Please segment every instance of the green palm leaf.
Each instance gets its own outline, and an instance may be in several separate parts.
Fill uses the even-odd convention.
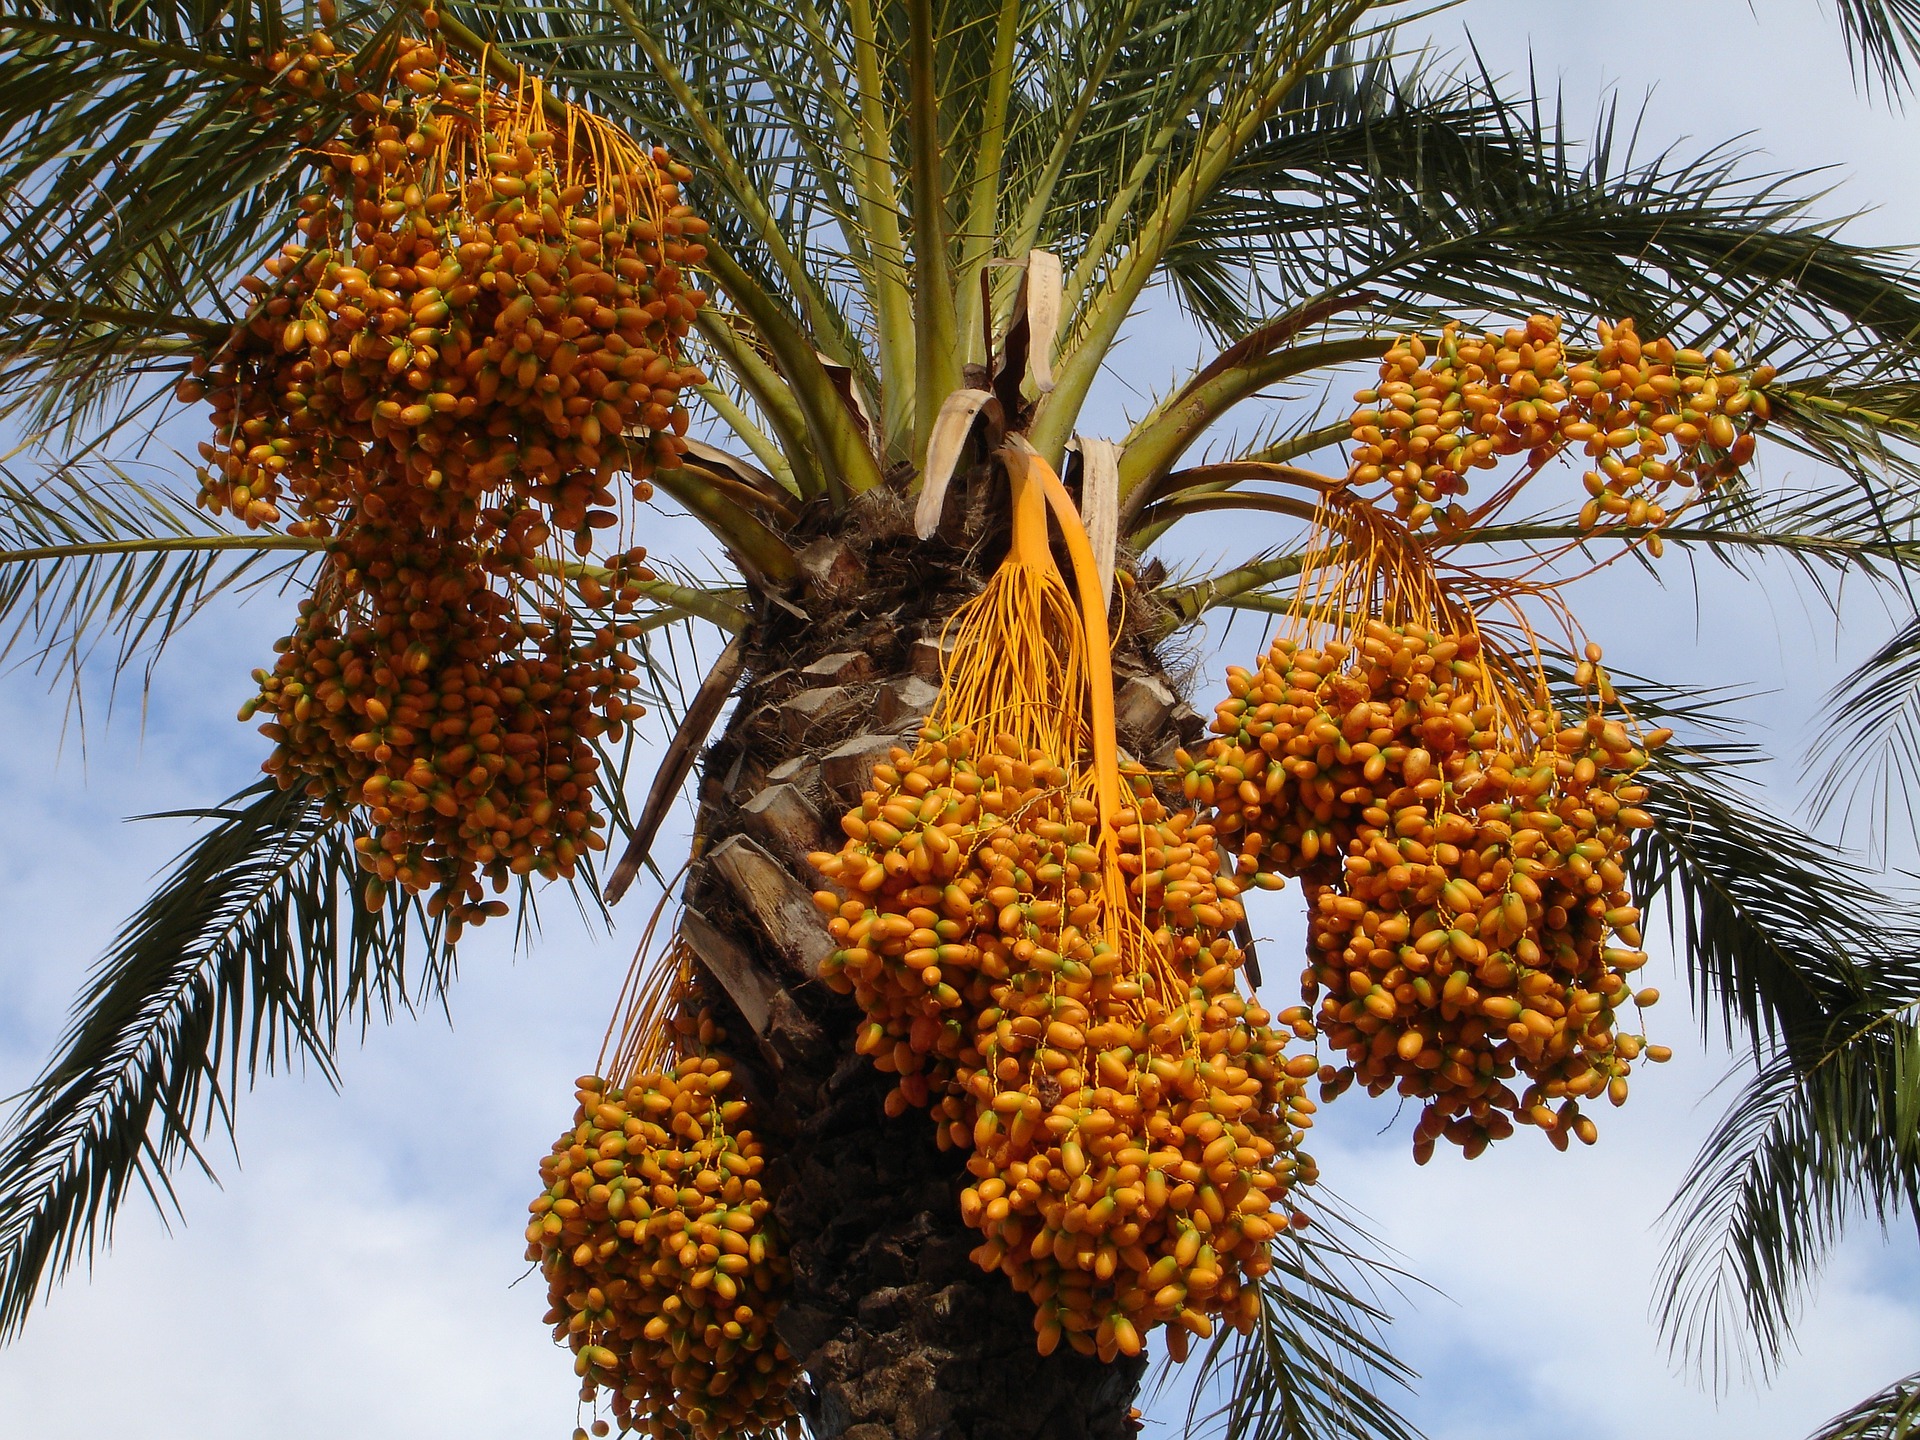
[[[1920,553],[1910,518],[1920,497],[1898,467],[1877,482],[1820,488],[1727,486],[1661,531],[1666,546],[1695,553],[1750,579],[1762,578],[1764,562],[1782,561],[1837,613],[1843,582],[1862,578],[1907,601]],[[1305,564],[1302,554],[1284,547],[1214,576],[1174,576],[1156,592],[1175,627],[1195,622],[1212,607],[1227,607],[1286,614],[1295,601],[1291,583]],[[1439,550],[1448,563],[1485,570],[1531,562],[1537,555],[1575,544],[1581,568],[1611,557],[1620,544],[1645,538],[1626,530],[1605,541],[1588,541],[1570,515],[1539,514],[1531,518],[1488,524],[1464,532]],[[1833,704],[1828,732],[1837,748],[1843,736],[1865,736],[1890,726],[1905,684],[1898,669],[1906,652],[1890,641],[1887,657],[1889,696],[1873,695],[1890,706],[1884,714],[1864,702],[1865,690],[1849,685],[1846,701]],[[1232,485],[1208,485],[1143,510],[1139,535],[1157,535],[1183,513],[1238,504]],[[1856,757],[1864,740],[1848,739]]]
[[[75,692],[101,641],[112,640],[115,675],[139,664],[148,675],[171,638],[218,597],[305,590],[326,547],[326,540],[235,529],[170,493],[166,468],[98,462],[50,467],[30,479],[0,463],[0,663],[14,657],[66,675]],[[720,576],[698,577],[671,565],[678,577],[642,583],[640,589],[653,606],[636,617],[653,629],[696,617],[732,629],[743,623],[742,592]],[[650,685],[642,700],[657,701],[665,695],[653,650],[643,642],[636,655]],[[581,623],[597,623],[598,617],[582,608]],[[161,473],[143,480],[137,473],[150,467]],[[569,571],[602,571],[577,563]]]
[[[1644,724],[1665,723],[1701,739],[1656,750],[1644,806],[1656,821],[1630,852],[1629,881],[1642,906],[1665,914],[1704,1028],[1715,1015],[1729,1043],[1748,1049],[1756,1067],[1701,1150],[1668,1210],[1671,1229],[1657,1318],[1676,1350],[1722,1382],[1738,1359],[1755,1355],[1763,1371],[1778,1362],[1806,1293],[1849,1221],[1865,1212],[1885,1223],[1903,1210],[1920,1220],[1920,936],[1906,902],[1883,894],[1861,859],[1771,814],[1737,775],[1758,753],[1730,736],[1723,696],[1693,696],[1636,681],[1622,686],[1622,701]]]
[[[148,670],[172,637],[218,595],[270,585],[296,585],[302,567],[313,562],[318,543],[285,536],[229,530],[204,511],[178,500],[160,483],[142,482],[131,468],[102,463],[48,469],[30,479],[0,464],[0,662],[16,656],[64,673],[75,687],[102,639],[114,642],[113,669],[116,675],[139,663]]]
[[[1764,1371],[1778,1364],[1796,1318],[1826,1258],[1851,1221],[1864,1214],[1885,1227],[1902,1213],[1920,1224],[1920,988],[1908,974],[1906,994],[1860,1002],[1821,1024],[1803,1023],[1782,1039],[1737,1096],[1702,1148],[1666,1212],[1671,1227],[1658,1317],[1675,1348],[1724,1383],[1733,1355],[1754,1351]]]
[[[1920,994],[1920,949],[1900,906],[1882,894],[1864,863],[1769,812],[1753,789],[1737,780],[1738,768],[1759,758],[1755,749],[1733,740],[1681,740],[1654,755],[1645,807],[1656,821],[1630,851],[1629,885],[1644,907],[1665,915],[1703,1023],[1716,1014],[1729,1043],[1747,1046],[1759,1059],[1797,1035],[1823,1031],[1834,1016],[1885,993]],[[1622,686],[1622,701],[1642,722],[1691,728],[1725,721],[1710,701],[1688,700],[1648,685]]]
[[[123,17],[88,5],[63,15],[11,6],[0,18],[0,135],[0,252],[9,255],[5,304],[0,307],[0,361],[14,378],[34,376],[36,414],[76,423],[127,374],[151,367],[155,340],[180,332],[198,340],[231,324],[230,286],[289,235],[293,199],[309,180],[309,145],[333,132],[347,112],[344,100],[289,100],[264,64],[271,49],[306,26],[276,6],[255,12],[158,12],[122,26]],[[374,64],[398,18],[387,10],[363,63]],[[125,357],[128,365],[74,363],[88,355]]]
[[[1900,93],[1912,83],[1909,69],[1920,56],[1920,4],[1913,0],[1838,0],[1836,7],[1848,51],[1863,75],[1882,84],[1890,93]]]
[[[1810,1436],[1808,1440],[1910,1440],[1920,1433],[1920,1372],[1897,1381],[1841,1415],[1835,1417]]]
[[[1911,254],[1841,241],[1836,223],[1813,218],[1815,176],[1760,173],[1734,149],[1636,157],[1615,105],[1590,141],[1569,134],[1558,112],[1537,96],[1509,100],[1491,77],[1396,73],[1384,56],[1350,58],[1303,82],[1194,214],[1168,263],[1175,286],[1193,315],[1236,346],[1232,364],[1163,402],[1132,429],[1124,471],[1128,488],[1159,479],[1230,406],[1283,381],[1376,355],[1391,331],[1434,328],[1442,315],[1500,325],[1541,310],[1574,318],[1633,316],[1645,330],[1730,349],[1785,370],[1775,429],[1799,449],[1869,481],[1905,464],[1887,446],[1920,440],[1920,295]],[[1286,326],[1249,351],[1270,316],[1299,314],[1364,295],[1364,324],[1340,318],[1300,336]]]
[[[1163,1389],[1176,1373],[1193,1389],[1186,1422],[1189,1436],[1218,1436],[1222,1440],[1419,1440],[1421,1432],[1396,1410],[1393,1392],[1409,1392],[1417,1375],[1384,1345],[1386,1292],[1402,1289],[1406,1276],[1391,1266],[1335,1200],[1316,1194],[1312,1228],[1284,1233],[1273,1241],[1274,1267],[1258,1285],[1261,1309],[1249,1335],[1222,1327],[1192,1364],[1197,1375],[1163,1365],[1156,1386]]]
[[[1920,619],[1909,620],[1835,688],[1822,714],[1812,759],[1821,769],[1814,795],[1815,813],[1824,814],[1839,806],[1850,816],[1855,803],[1863,805],[1869,834],[1884,840],[1893,824],[1903,821],[1910,834],[1917,823],[1911,797],[1914,777],[1920,774]]]
[[[1422,68],[1400,75],[1379,55],[1356,59],[1303,85],[1196,216],[1188,246],[1238,258],[1270,309],[1297,305],[1317,294],[1372,287],[1418,305],[1634,316],[1647,328],[1734,337],[1767,311],[1764,298],[1783,287],[1803,305],[1844,315],[1910,355],[1920,339],[1920,304],[1911,287],[1912,260],[1896,252],[1839,243],[1835,224],[1812,217],[1814,175],[1764,173],[1733,147],[1640,156],[1632,138],[1638,130],[1613,102],[1590,137],[1571,135],[1557,104],[1528,90],[1514,100],[1485,72],[1443,76]],[[1831,341],[1848,333],[1829,322],[1775,313],[1782,336]]]
[[[173,1173],[190,1163],[212,1173],[201,1143],[216,1127],[230,1132],[240,1083],[304,1060],[332,1081],[335,1049],[345,1029],[436,998],[453,977],[452,955],[414,901],[396,896],[377,914],[360,907],[353,826],[327,819],[312,799],[263,780],[218,809],[188,814],[214,823],[187,851],[96,967],[51,1064],[17,1101],[0,1145],[0,1336],[17,1332],[41,1288],[108,1241],[121,1204],[138,1188],[164,1208],[174,1205]]]

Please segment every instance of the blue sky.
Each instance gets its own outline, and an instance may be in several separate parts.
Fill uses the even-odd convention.
[[[117,1426],[148,1440],[237,1440],[269,1428],[283,1440],[458,1434],[480,1440],[564,1435],[573,1422],[571,1365],[545,1336],[538,1278],[522,1281],[519,1232],[538,1157],[571,1108],[569,1079],[590,1064],[652,893],[635,893],[611,937],[584,926],[556,893],[539,940],[520,954],[492,927],[466,945],[449,1009],[373,1030],[345,1057],[339,1094],[312,1075],[275,1078],[241,1099],[238,1157],[214,1150],[220,1185],[183,1177],[184,1225],[133,1205],[107,1258],[60,1289],[0,1362],[0,1412],[10,1433],[63,1438]],[[1841,1250],[1800,1330],[1802,1352],[1767,1390],[1736,1388],[1718,1399],[1673,1370],[1647,1318],[1660,1249],[1657,1218],[1726,1095],[1708,1095],[1732,1060],[1700,1042],[1669,955],[1655,956],[1671,1000],[1653,1013],[1677,1060],[1637,1082],[1632,1103],[1605,1118],[1599,1147],[1560,1157],[1527,1131],[1470,1165],[1446,1154],[1421,1171],[1406,1156],[1408,1117],[1355,1096],[1326,1111],[1313,1147],[1330,1184],[1431,1289],[1397,1303],[1393,1343],[1425,1376],[1406,1411],[1437,1440],[1790,1440],[1884,1381],[1920,1366],[1920,1268],[1910,1227],[1887,1243],[1863,1224]],[[110,725],[92,688],[84,753],[64,700],[29,673],[0,677],[0,793],[8,797],[6,860],[0,875],[0,1095],[27,1082],[49,1050],[88,966],[188,832],[179,823],[122,817],[214,802],[250,780],[264,744],[232,714],[291,607],[268,597],[204,616],[162,661],[147,705],[124,693]],[[1712,143],[1746,131],[1781,169],[1837,164],[1828,213],[1874,207],[1854,233],[1891,244],[1920,235],[1911,115],[1863,99],[1850,79],[1830,13],[1805,0],[1530,5],[1481,0],[1425,22],[1449,50],[1470,25],[1491,70],[1560,79],[1576,130],[1608,85],[1651,91],[1643,144]],[[1793,812],[1808,719],[1828,681],[1886,634],[1886,613],[1865,593],[1850,595],[1840,624],[1781,571],[1694,581],[1669,561],[1663,590],[1622,572],[1584,587],[1575,603],[1616,664],[1673,680],[1759,692],[1760,736],[1783,757],[1768,775],[1781,809]],[[1144,315],[1089,420],[1109,431],[1198,347],[1175,317]],[[1302,923],[1290,892],[1257,915],[1283,993]],[[1195,522],[1182,551],[1232,562],[1251,549],[1242,531]],[[687,523],[663,516],[647,543],[684,559],[701,547]],[[1260,635],[1243,621],[1207,667],[1246,661]]]

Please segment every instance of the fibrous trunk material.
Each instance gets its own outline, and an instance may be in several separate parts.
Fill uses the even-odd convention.
[[[774,608],[748,633],[748,666],[729,725],[703,756],[697,847],[683,928],[715,997],[739,1011],[743,1078],[752,1084],[793,1269],[793,1290],[775,1326],[809,1376],[800,1405],[822,1440],[1019,1440],[1114,1440],[1138,1432],[1132,1406],[1145,1361],[1098,1362],[1065,1349],[1043,1358],[1036,1349],[1033,1304],[968,1258],[978,1238],[963,1225],[957,1197],[966,1180],[964,1153],[936,1147],[934,1125],[923,1111],[888,1118],[883,1103],[891,1082],[852,1048],[858,1011],[817,979],[818,962],[833,948],[809,895],[823,884],[805,856],[838,843],[840,814],[871,785],[871,770],[895,746],[908,749],[939,688],[944,619],[980,585],[981,557],[912,539],[903,516],[876,504],[849,533],[819,541],[805,557],[813,580],[805,618]],[[1122,742],[1143,759],[1162,758],[1199,731],[1200,717],[1178,701],[1148,643],[1123,634],[1116,652]]]

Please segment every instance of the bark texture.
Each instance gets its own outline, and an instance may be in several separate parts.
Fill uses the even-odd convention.
[[[705,967],[704,984],[736,1013],[737,1071],[751,1087],[779,1189],[776,1212],[788,1236],[795,1288],[776,1326],[810,1377],[801,1405],[822,1440],[1117,1440],[1138,1431],[1130,1410],[1145,1362],[1104,1365],[1065,1349],[1043,1359],[1034,1347],[1033,1306],[1000,1275],[982,1273],[968,1257],[978,1238],[959,1218],[965,1154],[936,1148],[933,1124],[919,1111],[889,1120],[882,1106],[889,1081],[851,1048],[858,1011],[814,978],[831,943],[809,897],[823,883],[806,862],[807,852],[840,844],[839,814],[870,785],[871,768],[894,744],[909,748],[938,686],[942,622],[977,587],[991,558],[913,539],[898,501],[875,500],[844,534],[819,540],[803,556],[810,577],[798,613],[768,606],[747,635],[747,667],[732,720],[703,756],[698,862],[689,880],[686,934]],[[1197,734],[1200,718],[1180,703],[1147,643],[1124,636],[1118,649],[1124,742],[1145,758]]]

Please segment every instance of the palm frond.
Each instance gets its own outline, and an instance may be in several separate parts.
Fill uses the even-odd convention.
[[[1723,1382],[1736,1361],[1771,1368],[1788,1342],[1795,1314],[1848,1221],[1865,1212],[1885,1223],[1903,1209],[1920,1221],[1920,939],[1909,897],[1887,892],[1860,859],[1771,814],[1738,775],[1759,753],[1739,740],[1724,696],[1692,694],[1617,675],[1623,705],[1644,724],[1665,724],[1690,737],[1654,752],[1644,807],[1656,821],[1629,852],[1628,882],[1643,909],[1665,913],[1704,1030],[1716,1015],[1728,1041],[1751,1052],[1756,1069],[1702,1148],[1667,1212],[1671,1228],[1657,1317],[1676,1350]]]
[[[1196,213],[1181,244],[1238,261],[1249,292],[1272,313],[1322,295],[1374,288],[1398,303],[1507,315],[1538,309],[1569,315],[1634,315],[1644,326],[1729,343],[1774,325],[1773,346],[1855,344],[1849,333],[1862,328],[1909,355],[1920,342],[1920,310],[1910,255],[1838,241],[1839,222],[1813,219],[1817,176],[1760,172],[1737,147],[1636,154],[1637,123],[1612,103],[1590,137],[1572,135],[1553,99],[1529,87],[1515,100],[1481,69],[1445,75],[1428,67],[1396,72],[1382,54],[1353,57],[1304,83]]]
[[[1920,4],[1913,0],[1836,0],[1836,7],[1849,55],[1865,78],[1880,83],[1889,93],[1898,94],[1911,86],[1910,68],[1920,57]]]
[[[1249,1335],[1223,1327],[1191,1365],[1197,1375],[1165,1364],[1156,1379],[1156,1388],[1164,1387],[1175,1373],[1192,1386],[1186,1434],[1232,1440],[1419,1440],[1420,1432],[1396,1410],[1390,1392],[1410,1389],[1417,1375],[1385,1347],[1382,1332],[1388,1321],[1383,1291],[1401,1289],[1406,1277],[1383,1259],[1335,1201],[1316,1196],[1315,1224],[1306,1231],[1289,1231],[1273,1240],[1274,1268],[1257,1284],[1261,1309]]]
[[[0,463],[0,663],[17,656],[64,674],[75,688],[99,641],[111,639],[115,675],[137,664],[149,670],[170,639],[217,596],[298,582],[301,569],[313,561],[320,542],[273,534],[229,530],[210,515],[170,494],[162,481],[142,482],[133,469],[102,461],[88,466],[61,465],[29,478]]]
[[[1854,477],[1882,473],[1910,487],[1920,471],[1913,452],[1920,443],[1920,383],[1911,354],[1861,352],[1820,373],[1771,389],[1775,441],[1785,439],[1794,449]]]
[[[1884,520],[1897,498],[1856,489],[1789,491],[1765,495],[1729,486],[1707,505],[1693,508],[1660,533],[1667,546],[1704,555],[1747,579],[1759,579],[1762,561],[1783,561],[1834,609],[1838,609],[1841,585],[1848,579],[1862,579],[1888,587],[1896,598],[1904,598],[1914,570],[1920,569],[1920,545],[1912,535],[1892,536]],[[1582,542],[1583,565],[1619,554],[1621,546],[1644,541],[1644,532],[1620,530],[1601,540],[1590,540],[1570,519],[1560,516],[1482,526],[1450,539],[1443,553],[1453,556],[1488,546],[1526,547],[1528,552]]]
[[[1817,1032],[1809,1025],[1787,1035],[1741,1090],[1699,1153],[1666,1212],[1670,1230],[1658,1311],[1659,1322],[1675,1350],[1724,1384],[1735,1358],[1754,1357],[1763,1373],[1777,1364],[1821,1267],[1851,1220],[1864,1215],[1885,1227],[1902,1212],[1920,1223],[1920,985],[1893,993],[1834,1014]]]
[[[1303,70],[1377,8],[1363,1],[1299,0],[1278,6],[1243,0],[1106,0],[1074,13],[1027,9],[1010,32],[1006,0],[948,0],[931,19],[933,63],[916,78],[907,9],[804,0],[726,0],[687,11],[652,0],[600,0],[563,9],[507,0],[448,8],[448,13],[565,93],[675,147],[696,170],[692,191],[739,281],[715,274],[737,302],[746,285],[777,305],[781,318],[881,393],[886,458],[913,458],[900,448],[916,378],[907,276],[944,287],[966,326],[956,344],[976,354],[980,270],[994,255],[1055,248],[1074,272],[1069,301],[1127,306],[1156,264],[1157,241],[1127,273],[1124,296],[1109,300],[1117,267],[1148,230],[1166,230],[1286,89],[1285,76]],[[941,173],[915,191],[915,107],[936,110]],[[1015,281],[994,276],[994,317],[1006,323]],[[936,182],[946,202],[916,214],[914,206]]]
[[[312,144],[334,132],[348,112],[344,97],[318,101],[286,94],[266,65],[273,48],[306,27],[299,9],[268,2],[257,9],[141,8],[132,22],[103,6],[47,7],[0,17],[0,132],[7,140],[0,168],[0,253],[8,256],[0,331],[0,364],[13,384],[32,376],[35,413],[77,426],[128,377],[154,367],[169,330],[198,335],[234,320],[226,288],[290,233],[294,198],[309,180]],[[364,63],[376,64],[396,18],[353,5],[375,36]]]
[[[14,4],[8,8],[37,22],[114,32],[149,47],[204,48],[242,53],[277,47],[291,35],[302,33],[304,14],[297,8],[291,9],[279,0],[243,0],[235,4],[207,5],[196,0],[143,0],[130,4],[115,0],[32,0],[31,4]]]
[[[1885,472],[1887,436],[1912,448],[1920,433],[1920,288],[1911,253],[1845,242],[1840,221],[1815,218],[1818,176],[1761,172],[1735,147],[1637,156],[1632,127],[1614,104],[1590,139],[1571,135],[1553,102],[1533,92],[1512,100],[1483,72],[1396,71],[1383,54],[1349,56],[1305,80],[1194,212],[1169,258],[1169,276],[1197,319],[1231,342],[1258,332],[1267,319],[1363,292],[1373,296],[1367,325],[1326,329],[1322,343],[1433,325],[1439,315],[1500,324],[1537,310],[1575,318],[1632,316],[1647,330],[1732,349],[1798,377],[1784,384],[1776,432],[1860,478]],[[1178,439],[1158,433],[1175,424],[1163,407],[1130,437],[1163,473],[1204,425],[1183,414]],[[1245,355],[1246,384],[1222,390],[1220,410],[1303,368],[1304,357]],[[1324,364],[1357,358],[1329,343]]]
[[[1896,470],[1874,484],[1856,483],[1816,488],[1727,485],[1692,506],[1661,532],[1665,545],[1711,559],[1735,574],[1757,582],[1771,563],[1783,564],[1838,615],[1844,585],[1862,580],[1882,588],[1894,603],[1913,603],[1915,570],[1920,569],[1920,536],[1914,524],[1920,517],[1920,489]],[[1622,546],[1638,545],[1645,537],[1642,532],[1618,531],[1604,540],[1585,540],[1579,528],[1563,515],[1475,527],[1450,542],[1443,553],[1477,556],[1472,563],[1484,567],[1488,562],[1476,553],[1486,546],[1521,547],[1530,557],[1552,547],[1580,543],[1581,566],[1619,556]]]
[[[165,1211],[176,1206],[172,1175],[189,1162],[212,1173],[201,1144],[217,1128],[230,1132],[240,1084],[303,1060],[333,1080],[335,1047],[346,1029],[438,997],[452,975],[452,955],[416,903],[396,894],[378,914],[360,906],[353,824],[330,821],[306,795],[261,781],[214,810],[188,813],[213,825],[185,852],[148,902],[132,917],[90,978],[52,1063],[19,1099],[0,1144],[0,1336],[17,1331],[42,1288],[109,1242],[115,1218],[129,1194],[142,1189]]]
[[[1911,1440],[1920,1435],[1920,1371],[1894,1383],[1821,1426],[1807,1440]]]
[[[1886,588],[1898,599],[1909,600],[1914,572],[1920,569],[1920,541],[1910,520],[1920,496],[1903,484],[1767,491],[1729,485],[1660,531],[1666,546],[1706,556],[1734,573],[1757,580],[1766,561],[1783,561],[1837,613],[1844,583],[1863,579]],[[1621,547],[1643,543],[1646,533],[1621,529],[1602,540],[1591,539],[1569,515],[1545,515],[1478,526],[1448,539],[1436,552],[1446,561],[1484,573],[1510,563],[1530,568],[1539,556],[1573,546],[1580,567],[1619,556]],[[1210,608],[1222,606],[1285,614],[1296,598],[1291,590],[1261,588],[1297,575],[1306,561],[1304,553],[1283,549],[1205,578],[1178,577],[1156,592],[1176,626],[1194,623]],[[1135,538],[1154,539],[1183,514],[1202,509],[1258,508],[1263,502],[1301,514],[1300,502],[1228,481],[1197,483],[1171,499],[1143,509]],[[1835,717],[1861,712],[1852,699],[1833,707]],[[1888,667],[1903,663],[1889,641]],[[1205,475],[1205,468],[1175,474]]]
[[[1085,297],[1061,345],[1055,387],[1039,403],[1030,433],[1041,453],[1060,453],[1072,430],[1080,409],[1129,316],[1198,210],[1216,193],[1237,160],[1292,93],[1338,49],[1389,28],[1392,22],[1374,13],[1395,9],[1393,0],[1324,0],[1273,8],[1245,44],[1246,62],[1218,79],[1203,104],[1191,99],[1178,117],[1180,148],[1157,151],[1157,136],[1129,167],[1128,180],[1102,211],[1102,217],[1068,283],[1068,294]]]
[[[1804,1034],[1889,986],[1920,993],[1920,943],[1903,902],[1882,893],[1864,862],[1769,812],[1754,790],[1736,779],[1737,767],[1757,754],[1738,742],[1697,742],[1688,747],[1677,741],[1654,755],[1644,807],[1656,821],[1629,852],[1629,885],[1642,907],[1665,915],[1704,1026],[1716,1014],[1729,1042],[1763,1056],[1788,1037]],[[1677,707],[1647,687],[1623,688],[1623,701],[1645,723],[1669,722]]]
[[[1817,818],[1839,807],[1848,820],[1856,803],[1865,808],[1868,832],[1877,846],[1888,843],[1890,826],[1902,819],[1910,834],[1917,828],[1911,790],[1920,772],[1920,619],[1910,619],[1833,689],[1820,718],[1810,759],[1820,768],[1813,796],[1813,812]]]

